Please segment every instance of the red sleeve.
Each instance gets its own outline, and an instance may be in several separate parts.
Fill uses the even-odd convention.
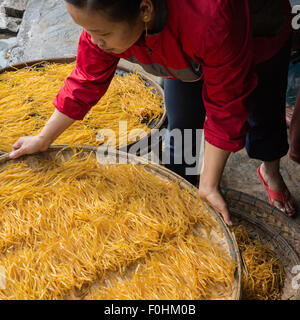
[[[120,59],[106,53],[91,42],[90,37],[85,30],[82,32],[79,42],[76,66],[69,77],[66,80],[63,86],[60,90],[53,103],[58,110],[69,117],[78,120],[82,120],[92,107],[97,104],[108,88],[114,75],[119,60]]]
[[[223,1],[216,13],[213,21],[206,31],[206,35],[203,42],[201,58],[204,77],[203,99],[207,114],[207,119],[204,125],[205,139],[211,144],[221,149],[233,152],[240,151],[245,145],[246,135],[249,129],[248,122],[247,99],[258,83],[253,58],[253,42],[251,33],[247,1],[243,0],[235,0],[233,1]]]

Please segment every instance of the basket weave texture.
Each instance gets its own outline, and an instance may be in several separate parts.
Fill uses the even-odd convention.
[[[300,300],[300,291],[295,284],[296,274],[292,272],[293,268],[300,265],[300,228],[298,224],[294,222],[292,218],[288,218],[284,213],[265,202],[261,200],[241,192],[229,189],[222,189],[223,193],[227,202],[230,211],[233,217],[234,223],[242,224],[250,234],[253,237],[261,240],[263,244],[268,244],[277,255],[284,267],[286,276],[281,296],[281,300]]]

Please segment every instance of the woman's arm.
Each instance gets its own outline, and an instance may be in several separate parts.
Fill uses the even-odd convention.
[[[204,166],[200,181],[199,194],[201,198],[209,202],[217,211],[221,213],[226,223],[231,224],[228,208],[225,201],[220,192],[219,186],[225,165],[231,152],[236,152],[245,147],[246,135],[250,128],[247,120],[249,116],[248,99],[257,86],[257,79],[254,56],[254,45],[250,18],[247,0],[232,1],[226,0],[221,2],[218,10],[212,12],[207,23],[206,32],[199,33],[203,39],[198,40],[199,45],[198,54],[204,77],[203,98],[207,118],[204,125],[205,143]]]
[[[221,195],[219,187],[222,175],[227,161],[231,153],[230,151],[226,151],[218,148],[207,142],[205,143],[204,160],[204,165],[202,173],[200,178],[199,195],[202,199],[208,201],[212,207],[222,215],[224,220],[227,225],[232,225],[228,208],[226,203],[222,195]]]
[[[65,115],[56,109],[55,110],[51,117],[42,130],[38,135],[48,146],[54,141],[69,127],[75,122],[75,120]]]
[[[12,151],[9,155],[11,159],[17,158],[25,154],[30,154],[41,151],[46,151],[53,141],[54,141],[70,126],[75,122],[75,120],[65,115],[56,109],[55,110],[51,117],[46,124],[42,130],[38,135],[34,136],[23,137],[18,140],[12,147]]]

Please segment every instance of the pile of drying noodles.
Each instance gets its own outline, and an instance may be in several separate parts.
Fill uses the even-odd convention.
[[[127,133],[134,129],[141,129],[144,136],[150,132],[148,125],[160,118],[163,112],[162,99],[151,87],[147,86],[140,76],[136,73],[130,74],[116,75],[104,97],[91,110],[83,121],[77,121],[53,143],[73,145],[79,144],[97,146],[105,142],[97,133],[101,130],[109,129],[115,131],[117,148],[135,141],[127,141]],[[0,151],[10,152],[12,144],[22,136],[35,135],[39,133],[54,111],[53,100],[76,64],[53,64],[45,63],[42,68],[29,67],[10,72],[0,74]],[[127,132],[119,129],[119,121],[127,121]]]
[[[243,299],[248,300],[279,300],[281,295],[281,290],[284,279],[284,269],[280,261],[268,245],[264,245],[260,240],[252,240],[246,229],[242,226],[238,226],[233,228],[237,241],[247,267],[249,275],[244,274],[243,279]]]
[[[217,232],[222,238],[221,228],[211,216],[202,202],[173,182],[163,180],[150,173],[145,165],[110,165],[102,166],[90,155],[81,157],[77,155],[66,161],[41,159],[31,156],[19,161],[11,161],[0,166],[0,265],[4,268],[6,275],[6,290],[0,290],[0,299],[66,299],[75,295],[88,299],[216,299],[227,298],[232,294],[235,265],[227,252],[211,237],[212,231]],[[195,232],[197,226],[203,231],[201,235]]]

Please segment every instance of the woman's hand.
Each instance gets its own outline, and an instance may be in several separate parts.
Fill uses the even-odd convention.
[[[226,224],[230,226],[232,225],[232,222],[230,218],[230,214],[226,203],[221,193],[218,188],[212,189],[201,187],[201,182],[200,184],[199,191],[199,195],[201,199],[208,202],[217,212],[221,214]]]
[[[204,158],[204,163],[202,173],[200,177],[199,194],[200,198],[207,202],[218,212],[222,215],[224,220],[227,225],[232,225],[228,208],[226,203],[220,191],[219,187],[222,175],[227,161],[231,152],[223,150],[212,145],[207,142],[205,143]]]
[[[23,155],[27,154],[31,154],[36,152],[45,151],[47,150],[50,144],[50,141],[48,141],[44,138],[38,135],[36,136],[29,136],[20,138],[12,147],[12,152],[10,152],[9,156],[12,160],[18,158]]]
[[[31,154],[36,152],[45,151],[48,149],[52,142],[56,140],[60,134],[61,134],[76,121],[61,113],[56,108],[54,112],[42,130],[38,135],[34,136],[23,137],[18,140],[12,147],[12,151],[9,155],[10,159],[14,159],[26,154]]]

